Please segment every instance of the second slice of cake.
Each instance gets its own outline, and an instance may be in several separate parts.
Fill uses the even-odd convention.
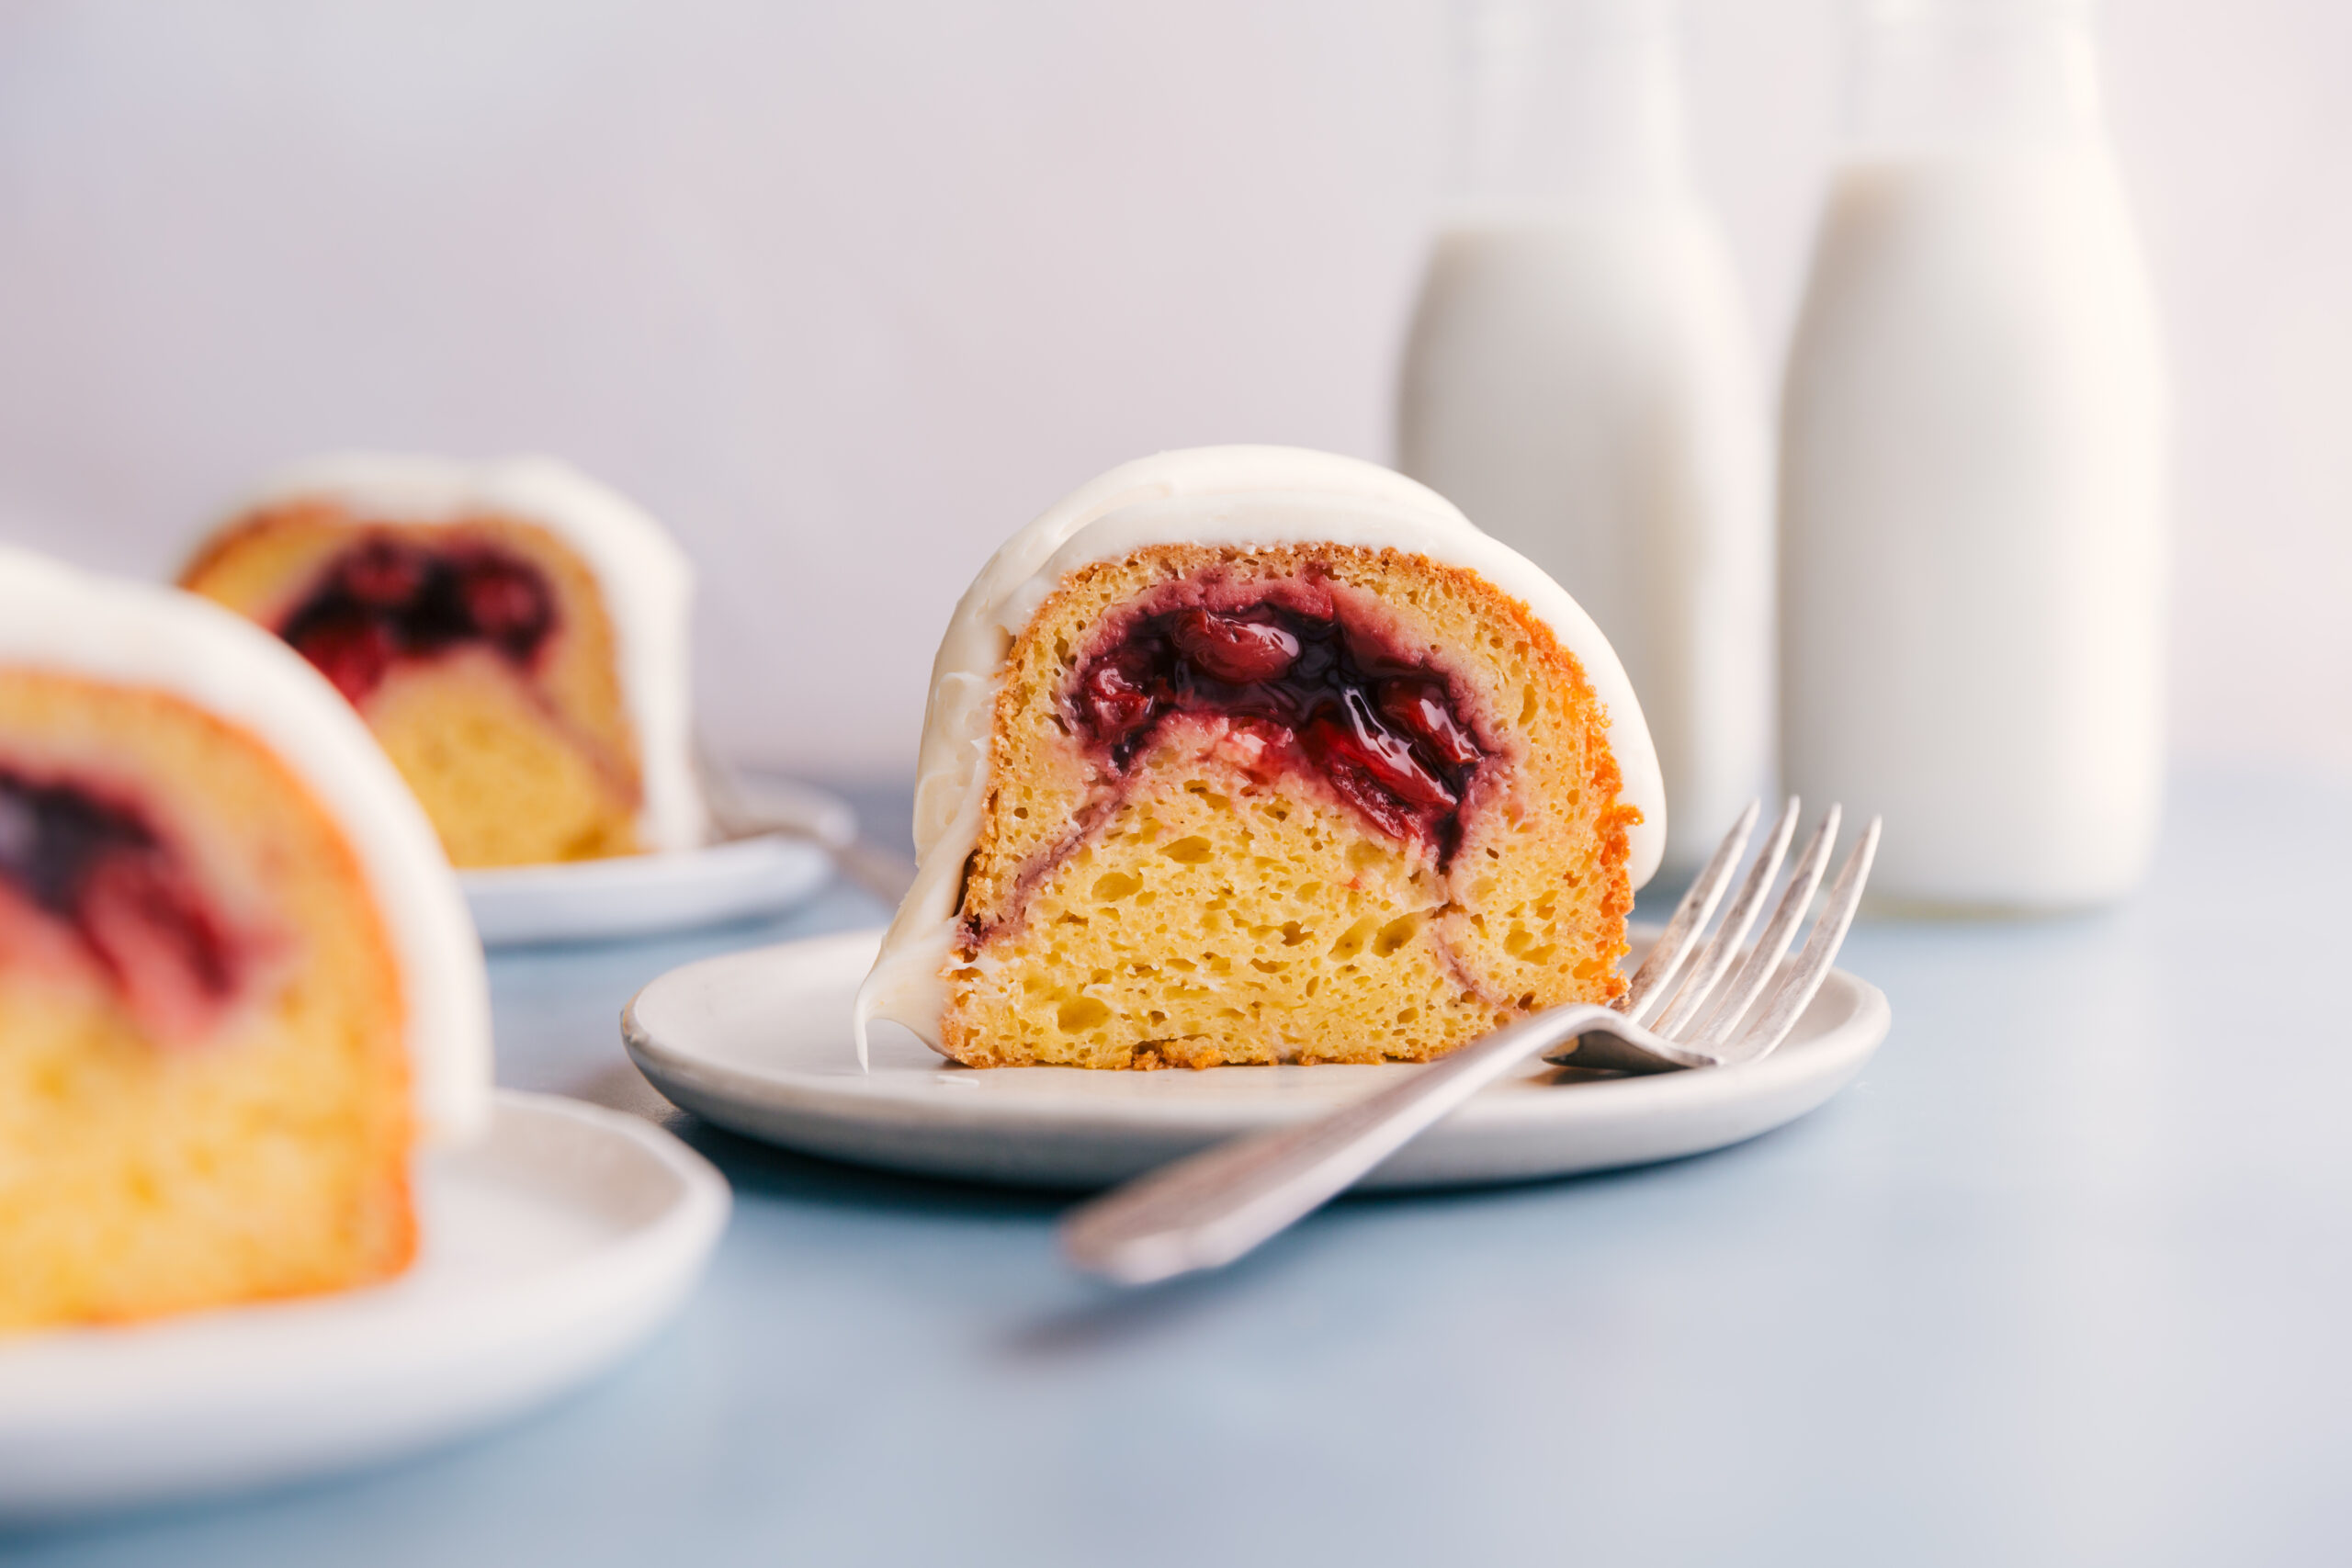
[[[425,808],[456,865],[472,867],[581,860],[699,845],[707,822],[691,761],[687,641],[692,571],[665,531],[623,497],[563,465],[537,457],[470,465],[433,458],[361,455],[312,460],[279,473],[210,536],[183,575],[181,584],[266,626],[318,667],[359,711]]]
[[[966,1064],[1138,1067],[1289,1061],[1426,1060],[1532,1010],[1616,996],[1633,891],[1656,867],[1665,823],[1656,757],[1622,668],[1592,623],[1558,585],[1419,484],[1355,459],[1276,448],[1233,447],[1167,454],[1103,475],[1009,541],[960,604],[934,668],[916,804],[921,874],[859,998],[858,1022],[892,1019]]]

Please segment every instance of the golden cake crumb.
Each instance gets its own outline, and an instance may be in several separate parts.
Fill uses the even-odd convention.
[[[1041,1064],[1114,1068],[1306,1061],[1420,1060],[1442,1054],[1529,1010],[1621,993],[1633,807],[1621,801],[1605,708],[1548,626],[1474,573],[1397,550],[1309,544],[1257,549],[1169,543],[1071,572],[1035,614],[1009,653],[994,714],[986,811],[966,876],[942,1036],[948,1054],[973,1066]],[[1479,757],[1437,835],[1397,823],[1439,821],[1435,805],[1380,816],[1293,756],[1295,737],[1267,719],[1218,712],[1175,712],[1159,720],[1124,760],[1089,734],[1078,687],[1129,624],[1204,595],[1241,615],[1287,594],[1330,604],[1346,635],[1376,642],[1382,665],[1442,687],[1480,737]]]

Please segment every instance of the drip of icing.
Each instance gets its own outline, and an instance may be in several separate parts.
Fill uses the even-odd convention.
[[[708,838],[707,810],[693,771],[689,669],[692,568],[662,525],[620,494],[552,458],[523,457],[471,465],[435,457],[353,454],[314,458],[282,469],[232,510],[223,523],[302,498],[335,499],[364,521],[417,525],[451,524],[491,514],[544,525],[574,548],[594,576],[614,629],[622,696],[638,739],[644,798],[638,826],[649,849],[675,850],[697,847]]]
[[[1069,570],[1170,542],[1245,548],[1315,543],[1396,549],[1470,571],[1524,604],[1577,659],[1609,715],[1609,741],[1622,777],[1620,797],[1643,814],[1631,834],[1628,873],[1636,889],[1655,873],[1664,846],[1665,801],[1656,751],[1623,666],[1592,619],[1540,568],[1477,529],[1452,504],[1417,482],[1360,459],[1293,448],[1233,446],[1166,453],[1111,469],[1037,518],[1000,547],[956,606],[934,662],[919,758],[914,829],[919,870],[855,1001],[854,1024],[861,1064],[866,1062],[869,1023],[880,1018],[902,1024],[938,1050],[965,863],[977,844],[987,795],[986,748],[1001,667],[1015,638]]]
[[[177,590],[96,578],[22,550],[0,547],[0,664],[52,670],[177,695],[259,737],[308,788],[341,828],[384,917],[400,970],[405,1005],[405,1045],[419,1122],[429,1137],[453,1140],[484,1129],[490,1113],[491,1050],[488,989],[480,941],[437,837],[411,794],[355,711],[320,673],[278,638],[235,614]]]

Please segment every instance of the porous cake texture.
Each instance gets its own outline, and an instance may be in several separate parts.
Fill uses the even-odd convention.
[[[1634,843],[1657,790],[1638,710],[1612,715],[1586,663],[1624,692],[1612,655],[1557,588],[1475,531],[1419,486],[1318,455],[1238,448],[1134,465],[1129,501],[1063,529],[1049,559],[1031,551],[1027,586],[977,588],[958,618],[998,616],[1008,642],[988,687],[983,732],[963,812],[931,842],[932,856],[964,848],[952,890],[919,882],[860,1000],[861,1017],[896,1019],[967,1065],[1116,1067],[1430,1059],[1535,1009],[1617,997],[1635,871]],[[981,710],[944,651],[926,742]],[[1238,493],[1202,516],[1152,494],[1151,479],[1169,472]],[[1365,489],[1357,513],[1344,493],[1305,501],[1270,482],[1297,475]],[[1641,769],[1630,791],[1619,753],[1631,742]],[[1494,579],[1544,596],[1547,615]],[[935,961],[935,984],[909,971]]]

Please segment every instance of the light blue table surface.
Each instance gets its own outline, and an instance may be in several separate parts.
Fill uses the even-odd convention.
[[[2089,1564],[2352,1562],[2352,792],[2309,783],[2185,779],[2152,886],[2118,910],[2030,923],[1864,923],[1842,962],[1890,995],[1894,1032],[1859,1082],[1823,1111],[1742,1147],[1657,1168],[1499,1190],[1345,1201],[1222,1278],[1124,1297],[1066,1272],[1051,1249],[1055,1198],[920,1181],[817,1162],[674,1121],[733,1180],[739,1204],[709,1279],[680,1320],[612,1377],[494,1435],[387,1470],[258,1497],[0,1538],[0,1556],[34,1563],[1495,1563]],[[872,921],[872,901],[842,888],[784,920],[670,942],[503,956],[494,964],[502,1081],[527,1088],[610,1093],[620,1003],[656,973],[699,953]]]

